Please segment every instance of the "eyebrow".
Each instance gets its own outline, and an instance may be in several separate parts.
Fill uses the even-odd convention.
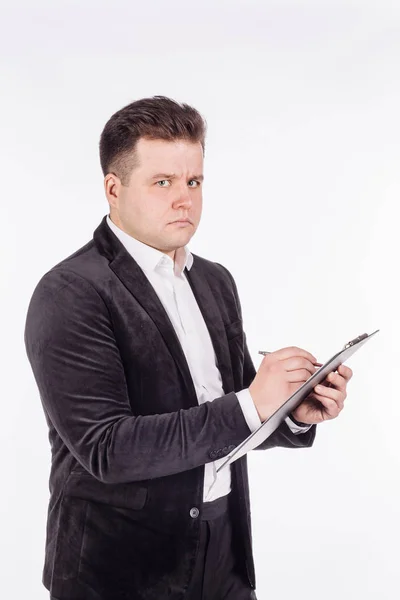
[[[174,174],[159,173],[151,177],[151,179],[176,179],[177,176]],[[204,176],[201,174],[197,175],[194,175],[190,177],[190,181],[192,179],[196,179],[202,181],[204,180]]]

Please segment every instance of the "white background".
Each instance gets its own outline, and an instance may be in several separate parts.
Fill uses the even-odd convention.
[[[41,582],[43,564],[50,456],[45,419],[23,343],[26,310],[35,285],[46,271],[87,242],[108,210],[98,156],[99,135],[110,115],[134,99],[160,94],[194,105],[207,120],[203,219],[189,247],[193,252],[228,266],[238,285],[248,343],[256,368],[262,359],[256,352],[296,345],[307,349],[323,362],[354,336],[380,328],[380,333],[346,363],[354,369],[345,409],[337,420],[320,425],[312,450],[277,449],[248,455],[258,598],[273,600],[382,600],[399,598],[400,491],[398,367],[399,353],[398,229],[400,180],[400,2],[256,1],[159,2],[15,1],[2,3],[0,124],[2,179],[1,206],[1,263],[2,365],[0,598],[39,600],[49,598]]]

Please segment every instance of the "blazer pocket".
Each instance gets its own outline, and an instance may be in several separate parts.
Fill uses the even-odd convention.
[[[226,326],[226,331],[227,339],[230,340],[239,335],[243,334],[243,324],[242,320],[238,320]]]
[[[69,497],[64,495],[61,501],[59,517],[54,550],[53,565],[53,578],[65,581],[69,579],[75,579],[78,574],[89,506],[88,502],[79,498]]]
[[[105,484],[91,476],[85,472],[71,472],[64,487],[64,495],[105,504],[116,507],[131,509],[142,509],[145,505],[148,493],[147,488],[137,483],[115,484]]]

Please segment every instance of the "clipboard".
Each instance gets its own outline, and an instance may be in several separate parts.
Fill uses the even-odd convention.
[[[226,460],[216,469],[217,473],[238,459],[264,442],[308,395],[312,392],[314,387],[326,378],[329,373],[334,371],[380,330],[377,330],[369,335],[365,333],[347,343],[342,350],[335,354],[327,361],[280,407],[239,445],[226,456]]]

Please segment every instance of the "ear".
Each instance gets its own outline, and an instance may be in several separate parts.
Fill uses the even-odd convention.
[[[118,202],[121,192],[122,185],[121,181],[118,176],[113,173],[108,173],[104,179],[104,186],[107,199],[111,207],[118,208]]]

